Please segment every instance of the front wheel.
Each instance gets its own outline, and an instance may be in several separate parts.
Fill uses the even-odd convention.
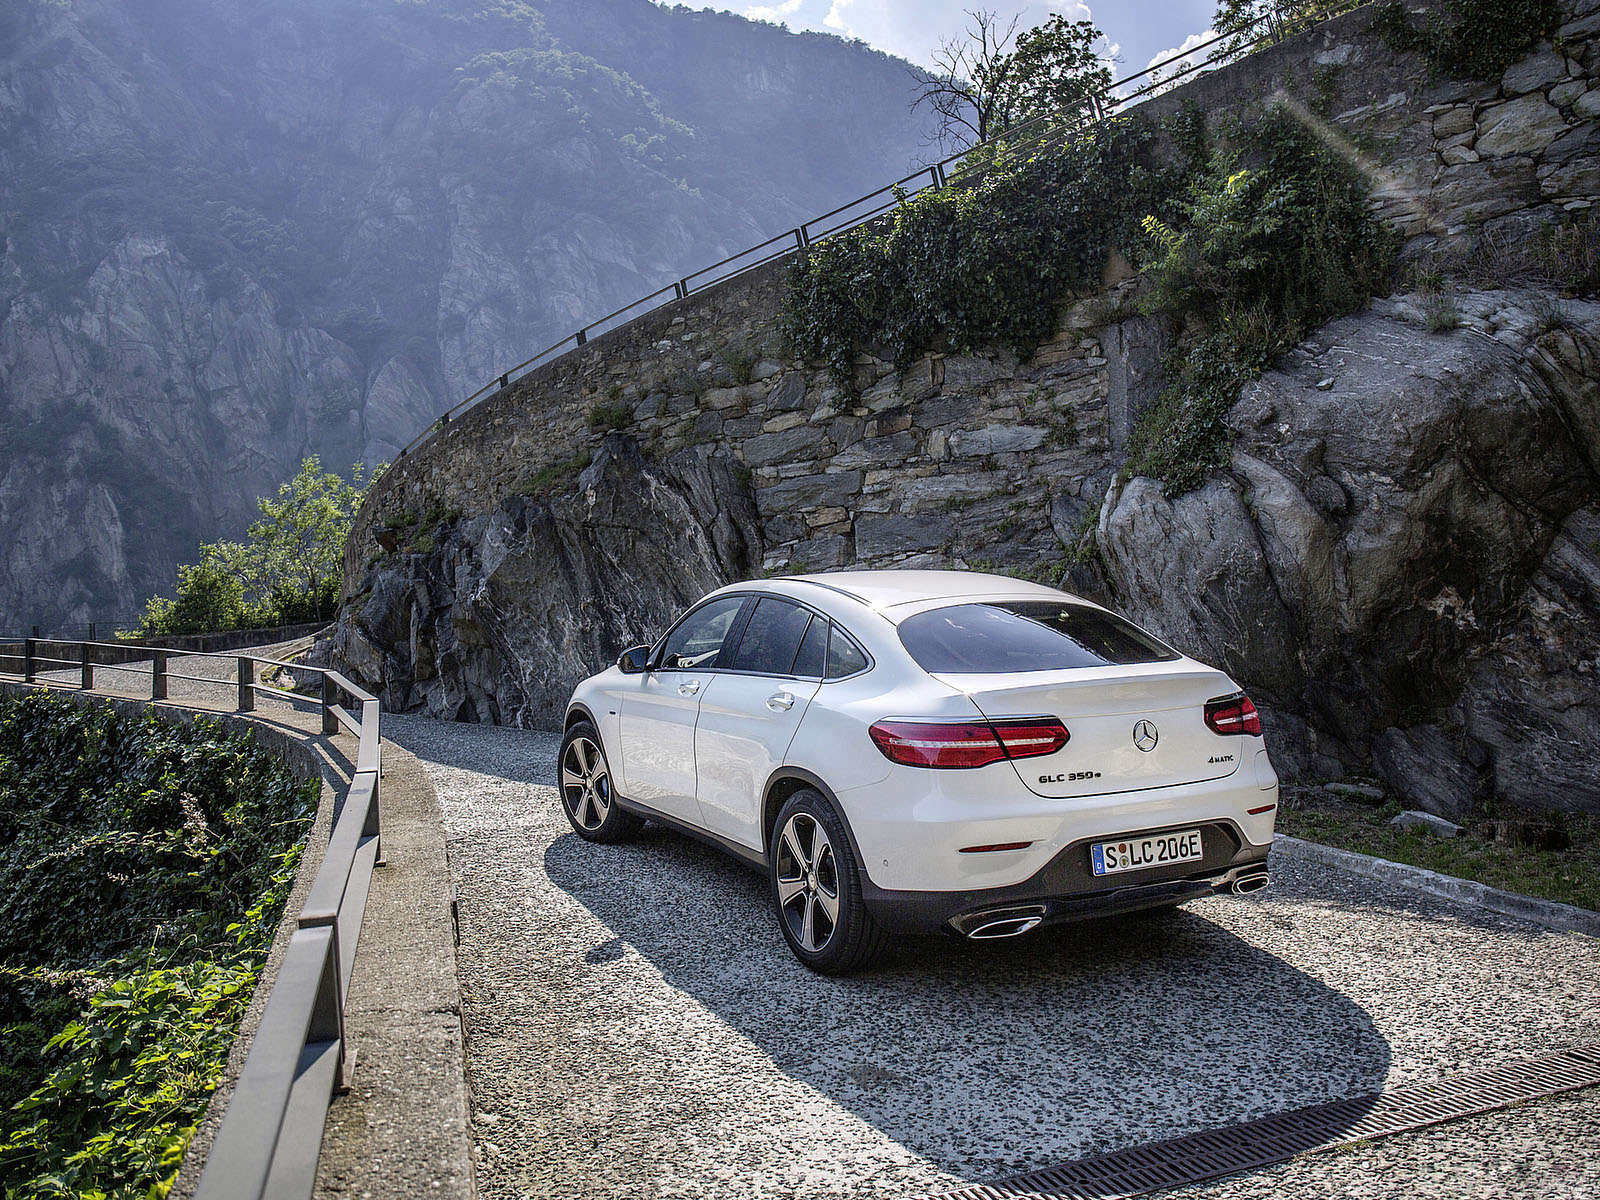
[[[627,812],[617,803],[611,776],[599,734],[591,723],[584,721],[573,725],[564,736],[559,761],[559,787],[564,810],[574,831],[587,840],[609,844],[624,841],[636,834],[644,822],[637,815]]]
[[[769,861],[769,875],[781,932],[800,963],[823,975],[845,975],[867,966],[881,951],[886,939],[862,900],[861,874],[843,820],[826,797],[812,788],[801,788],[784,804],[777,818]]]

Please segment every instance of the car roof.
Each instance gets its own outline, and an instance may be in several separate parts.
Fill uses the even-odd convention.
[[[1058,601],[1064,598],[1087,604],[1091,603],[1054,588],[1012,577],[979,572],[950,570],[906,570],[884,569],[780,577],[761,581],[762,586],[783,584],[799,586],[773,589],[802,597],[811,589],[821,589],[850,598],[895,619],[903,614],[887,612],[902,606],[932,607],[934,602],[967,602],[997,599],[1042,599]]]

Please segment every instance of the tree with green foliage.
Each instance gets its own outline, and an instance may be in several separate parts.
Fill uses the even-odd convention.
[[[970,23],[963,36],[946,41],[934,55],[935,72],[924,79],[912,108],[927,106],[938,116],[940,144],[963,149],[991,140],[1016,126],[1046,115],[1070,116],[1084,109],[1090,97],[1104,92],[1112,81],[1107,61],[1095,51],[1104,36],[1089,20],[1070,21],[1059,13],[1040,25],[1017,34],[1017,18],[1003,26],[993,11],[969,10]]]
[[[1266,39],[1291,35],[1309,27],[1317,19],[1341,8],[1354,8],[1364,0],[1218,0],[1211,28],[1224,35],[1217,47],[1217,52],[1232,53],[1245,50]]]
[[[343,548],[353,520],[369,488],[383,468],[367,476],[362,464],[353,465],[349,479],[324,471],[317,455],[304,459],[299,472],[274,495],[257,501],[262,517],[251,526],[244,543],[222,542],[201,545],[199,563],[180,566],[176,598],[154,598],[149,602],[140,632],[147,636],[215,631],[306,622],[331,618],[337,611],[342,575]]]
[[[153,598],[147,605],[142,631],[148,634],[218,631],[246,627],[246,610],[243,587],[239,579],[217,553],[221,547],[213,545],[201,546],[202,556],[200,563],[179,565],[176,597],[172,599],[161,597]]]

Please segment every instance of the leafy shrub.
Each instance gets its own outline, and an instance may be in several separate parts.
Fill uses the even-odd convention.
[[[1580,296],[1593,296],[1600,293],[1600,216],[1591,210],[1587,214],[1551,229],[1538,244],[1536,252],[1539,265],[1546,277],[1558,287]]]
[[[1246,384],[1314,327],[1361,306],[1385,280],[1393,261],[1394,239],[1369,212],[1364,178],[1287,110],[1275,107],[1254,124],[1234,126],[1173,226],[1151,216],[1143,225],[1161,253],[1151,273],[1146,308],[1183,317],[1198,331],[1192,343],[1168,356],[1167,370],[1173,382],[1134,428],[1128,471],[1158,477],[1172,494],[1192,489],[1228,457],[1225,417]]]
[[[607,432],[623,428],[632,422],[633,416],[631,405],[619,400],[596,401],[589,411],[587,421],[590,429]]]
[[[745,385],[753,382],[755,369],[759,360],[759,353],[748,345],[734,344],[723,348],[717,355],[718,360],[726,367],[734,384]]]
[[[1058,307],[1073,291],[1097,287],[1109,248],[1134,242],[1142,215],[1167,209],[1162,200],[1180,190],[1179,168],[1152,169],[1145,152],[1153,134],[1147,123],[1131,118],[1108,121],[1071,143],[1015,162],[1002,158],[973,181],[918,195],[883,218],[812,247],[792,270],[782,324],[791,349],[798,357],[824,360],[841,386],[854,390],[854,361],[870,345],[880,345],[901,368],[926,351],[967,353],[998,343],[1026,356],[1054,332]]]
[[[1447,0],[1440,10],[1418,21],[1399,0],[1377,5],[1371,28],[1395,51],[1422,54],[1435,74],[1495,81],[1541,38],[1550,37],[1561,21],[1558,0]]]
[[[524,495],[542,497],[569,486],[590,462],[590,455],[586,452],[571,457],[557,460],[546,464],[533,473],[518,489]]]
[[[217,1080],[274,932],[314,804],[313,791],[295,781],[280,759],[209,720],[176,725],[36,694],[0,701],[0,1010],[6,1014],[0,1049],[0,1183],[6,1196],[126,1197],[163,1194]]]
[[[1427,297],[1422,305],[1425,327],[1432,333],[1443,333],[1453,331],[1460,328],[1462,324],[1462,315],[1454,293],[1447,289]]]

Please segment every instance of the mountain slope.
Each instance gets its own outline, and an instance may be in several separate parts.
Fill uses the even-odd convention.
[[[385,459],[454,399],[588,319],[902,173],[922,154],[924,129],[909,112],[910,68],[858,44],[634,0],[291,0],[247,7],[221,0],[21,0],[0,10],[0,410],[11,436],[0,450],[0,613],[14,621],[79,619],[126,611],[168,581],[199,540],[238,534],[262,494],[314,451],[332,465]]]

